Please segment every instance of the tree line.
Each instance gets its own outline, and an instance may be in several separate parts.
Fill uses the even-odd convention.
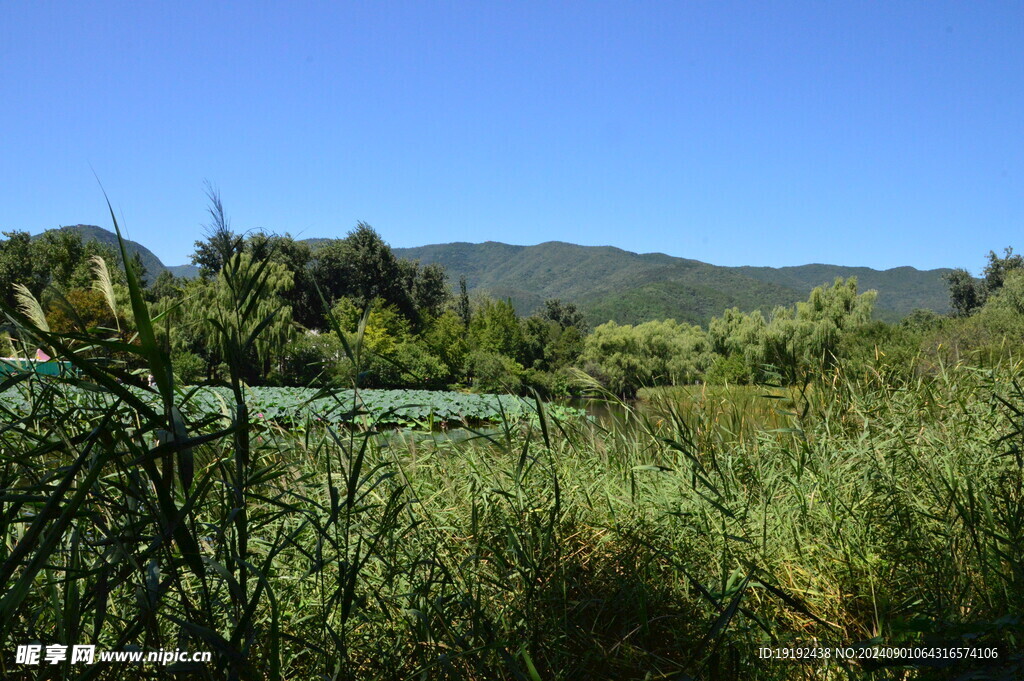
[[[150,282],[137,255],[131,263],[146,284],[147,299],[180,380],[186,383],[217,383],[227,375],[226,339],[232,334],[259,333],[244,364],[249,384],[431,388],[570,394],[579,388],[582,371],[616,393],[630,395],[643,386],[707,383],[801,383],[841,370],[879,375],[924,373],[948,361],[996,362],[1016,352],[1024,339],[1024,259],[1007,248],[1003,257],[991,253],[982,280],[956,269],[948,278],[953,314],[948,317],[920,309],[895,325],[871,319],[876,292],[859,292],[855,277],[814,288],[806,301],[765,312],[728,309],[704,327],[667,320],[624,326],[611,321],[589,330],[577,306],[553,298],[532,316],[518,316],[510,301],[468,294],[465,278],[453,286],[442,267],[400,259],[371,226],[361,222],[342,239],[325,240],[312,246],[286,235],[232,232],[217,193],[210,192],[210,223],[191,258],[200,276],[183,280],[164,270]],[[122,265],[113,249],[69,231],[50,231],[35,239],[23,232],[5,232],[0,245],[0,286],[5,304],[30,312],[54,332],[73,334],[113,333],[130,342],[134,333]],[[262,271],[262,288],[245,298],[252,307],[243,317],[232,305],[239,299],[231,272]],[[0,333],[0,355],[18,354],[16,334],[11,327]]]

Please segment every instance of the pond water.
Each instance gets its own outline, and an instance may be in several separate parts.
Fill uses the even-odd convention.
[[[570,398],[562,398],[555,401],[557,404],[583,410],[589,416],[600,425],[605,426],[615,424],[620,425],[626,422],[630,417],[630,409],[637,409],[642,403],[635,401],[610,401],[597,398],[574,397]]]
[[[504,435],[504,429],[499,425],[488,425],[472,429],[458,428],[428,432],[410,429],[398,429],[381,432],[377,437],[377,441],[382,444],[414,441],[420,443],[438,443],[461,442],[474,439],[487,438],[501,439]],[[630,413],[625,405],[619,402],[590,398],[563,398],[552,400],[554,404],[583,410],[592,421],[603,427],[625,424],[630,417]],[[630,407],[635,408],[641,402],[628,402]]]
[[[729,388],[701,389],[687,387],[654,393],[646,399],[624,400],[613,400],[579,397],[554,399],[551,404],[583,410],[591,422],[603,429],[625,431],[646,426],[636,417],[649,417],[656,422],[666,418],[666,409],[670,406],[681,414],[692,414],[703,427],[723,428],[723,436],[732,436],[744,430],[759,430],[792,426],[788,416],[794,408],[791,395],[786,392],[760,386],[740,386]],[[460,442],[486,436],[500,441],[505,437],[502,426],[488,425],[471,430],[463,429],[429,432],[402,430],[380,435],[386,441],[395,438],[420,442]]]
[[[581,410],[585,412],[591,421],[604,428],[627,426],[635,417],[635,412],[640,412],[652,408],[650,404],[642,400],[628,400],[618,401],[595,398],[574,397],[553,399],[552,404]],[[500,425],[487,425],[472,429],[458,428],[428,432],[411,429],[397,429],[384,431],[375,437],[380,444],[398,443],[412,441],[419,443],[456,443],[474,439],[487,438],[502,439],[505,432]]]

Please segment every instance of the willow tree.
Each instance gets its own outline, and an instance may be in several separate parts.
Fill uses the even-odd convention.
[[[699,379],[710,364],[712,356],[707,334],[699,327],[679,323],[673,320],[647,322],[636,326],[622,325],[610,322],[599,326],[586,338],[582,358],[586,370],[604,383],[609,389],[621,394],[632,394],[640,387],[654,385],[674,385],[691,383]]]
[[[764,332],[761,349],[765,362],[775,366],[784,380],[795,382],[834,366],[839,359],[839,346],[844,332],[870,322],[877,294],[876,290],[859,294],[855,276],[845,280],[838,277],[831,286],[825,285],[814,288],[807,301],[797,303],[795,308],[776,308]]]
[[[828,365],[834,363],[837,358],[838,345],[843,331],[868,323],[871,319],[877,292],[873,290],[858,294],[857,278],[853,277],[844,280],[839,276],[831,287],[820,286],[813,289],[808,300],[797,304],[796,313],[796,320],[808,326],[807,338],[805,350],[812,360]]]
[[[717,355],[715,364],[722,367],[730,363],[738,365],[731,373],[746,376],[741,382],[747,382],[760,378],[765,358],[765,340],[767,323],[761,312],[757,310],[746,314],[736,307],[725,310],[721,317],[712,318],[708,327],[708,337],[711,351]]]
[[[192,323],[205,344],[222,361],[230,365],[237,364],[240,373],[250,382],[265,377],[282,357],[285,346],[295,335],[291,309],[280,297],[293,286],[293,274],[281,263],[270,260],[255,261],[248,253],[234,254],[212,281],[198,288],[195,304],[188,304]]]

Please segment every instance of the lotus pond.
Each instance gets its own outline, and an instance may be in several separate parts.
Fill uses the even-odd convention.
[[[245,390],[249,416],[287,426],[299,425],[311,420],[338,423],[360,422],[380,427],[410,428],[425,431],[483,425],[505,421],[512,422],[536,416],[536,405],[534,401],[510,395],[460,393],[452,391],[396,390],[325,391],[307,388],[275,387],[250,387]],[[0,410],[18,417],[40,412],[40,407],[52,400],[70,400],[80,409],[104,409],[114,400],[109,394],[96,392],[84,387],[71,388],[63,384],[58,392],[40,391],[38,386],[17,385],[0,392]],[[229,387],[206,387],[185,389],[182,410],[193,419],[230,415],[235,400]],[[560,417],[580,417],[583,411],[551,404],[549,408]],[[159,398],[154,392],[141,388],[133,388],[135,393],[155,406],[159,406]]]

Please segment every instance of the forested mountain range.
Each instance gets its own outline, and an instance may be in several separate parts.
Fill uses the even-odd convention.
[[[820,264],[778,268],[764,267],[725,267],[659,253],[639,254],[608,246],[584,246],[554,241],[531,246],[523,246],[492,242],[476,244],[462,242],[393,249],[397,256],[445,266],[452,289],[457,289],[460,277],[465,276],[469,290],[512,300],[518,312],[525,315],[541,307],[545,299],[558,298],[579,305],[593,325],[612,319],[622,324],[669,318],[702,324],[728,307],[769,310],[776,305],[788,305],[806,298],[812,288],[840,277],[857,276],[860,290],[877,289],[876,317],[894,321],[919,307],[945,313],[949,311],[949,292],[943,277],[950,269],[918,270],[910,266],[885,270]],[[193,265],[166,266],[144,245],[129,241],[129,250],[138,251],[152,279],[166,268],[178,276],[196,276]],[[96,226],[78,225],[61,228],[78,231],[86,239],[117,245],[114,233]],[[306,239],[314,249],[326,239]]]
[[[562,242],[549,242],[533,246],[518,246],[492,242],[479,244],[453,243],[394,250],[397,256],[444,265],[452,282],[465,275],[470,289],[486,291],[495,297],[512,299],[520,313],[527,313],[549,298],[559,298],[580,304],[593,324],[613,319],[623,324],[668,317],[700,324],[729,307],[769,310],[776,305],[791,304],[806,297],[815,286],[834,281],[835,277],[857,276],[860,290],[876,289],[879,293],[876,308],[881,319],[897,319],[917,308],[927,308],[942,313],[949,311],[949,293],[943,277],[951,269],[918,270],[908,266],[881,271],[868,268],[816,264],[781,268],[759,267],[724,267],[658,253],[638,254],[612,247],[581,246]]]

